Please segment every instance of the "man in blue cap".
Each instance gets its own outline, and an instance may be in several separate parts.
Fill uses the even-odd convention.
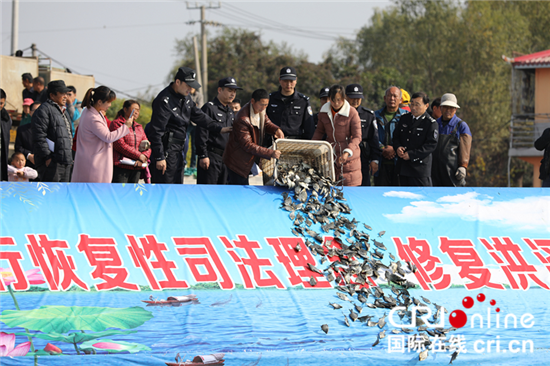
[[[378,171],[379,162],[381,151],[379,147],[379,140],[377,124],[375,118],[375,112],[360,105],[364,98],[362,85],[358,84],[351,84],[346,87],[346,99],[350,105],[356,109],[359,115],[361,122],[362,140],[360,144],[361,158],[362,182],[361,186],[370,186],[370,177]]]
[[[173,82],[162,91],[158,95],[153,102],[151,122],[148,126],[148,137],[152,147],[151,168],[152,183],[175,183],[182,176],[183,158],[182,152],[185,144],[187,128],[192,120],[198,125],[212,132],[224,134],[231,131],[232,127],[221,127],[211,118],[198,108],[189,95],[192,88],[198,89],[202,86],[196,81],[196,71],[187,67],[180,67]]]
[[[197,171],[197,184],[227,184],[228,176],[227,168],[223,162],[223,154],[228,141],[229,135],[211,132],[197,125],[195,133],[197,153],[199,160]],[[237,90],[243,90],[237,84],[235,78],[231,77],[222,78],[218,83],[218,95],[211,101],[207,103],[202,107],[202,111],[214,120],[222,127],[232,127],[234,120],[234,112],[231,105],[236,96]]]

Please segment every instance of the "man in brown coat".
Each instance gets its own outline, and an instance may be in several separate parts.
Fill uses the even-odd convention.
[[[233,124],[233,131],[230,133],[228,142],[223,155],[223,160],[228,169],[229,184],[234,185],[249,185],[248,177],[256,157],[267,159],[274,158],[278,160],[281,154],[280,151],[261,147],[265,133],[273,135],[277,138],[285,138],[282,130],[276,125],[272,123],[266,114],[265,111],[269,103],[269,95],[265,89],[259,89],[253,92],[250,102],[244,105],[237,115]]]

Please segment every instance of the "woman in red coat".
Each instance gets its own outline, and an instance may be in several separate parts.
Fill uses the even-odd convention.
[[[345,90],[343,86],[339,85],[333,85],[329,91],[329,102],[323,105],[318,116],[318,123],[312,140],[321,140],[326,134],[326,140],[332,145],[335,156],[335,173],[337,182],[343,179],[342,184],[346,186],[360,186],[362,179],[360,153],[359,144],[362,138],[360,118],[355,108],[351,108],[349,104],[345,99]]]
[[[114,150],[113,159],[114,166],[112,183],[138,183],[142,172],[147,165],[146,164],[151,154],[151,148],[144,150],[139,148],[142,141],[147,141],[147,138],[141,125],[136,122],[140,112],[140,104],[134,100],[125,100],[123,107],[118,113],[116,117],[110,124],[110,130],[114,131],[123,126],[130,117],[134,120],[129,134],[118,140],[113,145]]]

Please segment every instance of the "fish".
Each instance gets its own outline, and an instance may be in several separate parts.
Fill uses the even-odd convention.
[[[340,304],[336,303],[330,303],[329,301],[329,305],[330,305],[335,309],[340,309],[343,307]]]
[[[380,340],[380,337],[377,337],[376,341],[372,344],[372,347],[374,347],[379,344]]]
[[[344,315],[344,321],[347,326],[350,327],[350,324],[346,315]]]
[[[385,317],[386,319],[386,314],[385,314],[380,318],[379,319],[377,323],[379,328],[382,329],[386,324]]]
[[[367,230],[372,231],[372,227],[366,224],[364,224],[364,226]]]
[[[385,231],[380,231],[378,234],[379,237],[381,237],[387,232]]]
[[[337,295],[341,300],[346,301],[352,302],[346,295],[339,292],[338,291]]]
[[[324,334],[328,334],[329,328],[327,324],[323,324],[322,326],[321,324],[321,329],[326,333]]]
[[[311,276],[309,280],[310,285],[313,287],[315,287],[317,284],[317,282],[313,276]]]
[[[357,304],[354,304],[355,308],[359,314],[360,313],[361,313],[363,308]]]
[[[381,331],[378,335],[378,338],[381,339],[385,338],[386,334],[386,330]]]
[[[300,252],[302,249],[300,243],[298,243],[294,248],[294,249],[296,252]]]
[[[323,274],[321,270],[320,270],[316,267],[310,263],[308,262],[307,264],[309,269],[314,272],[321,274]]]
[[[349,309],[350,313],[349,317],[351,318],[354,323],[358,317],[358,314],[357,313],[352,310],[354,309]]]
[[[456,360],[457,357],[459,353],[459,350],[456,351],[452,354],[451,359],[449,363],[450,364],[452,364],[454,360]]]
[[[428,355],[428,349],[425,349],[425,350],[419,353],[419,361],[423,361],[427,359]]]
[[[428,299],[422,296],[420,296],[425,303],[430,304],[431,304],[431,301]]]

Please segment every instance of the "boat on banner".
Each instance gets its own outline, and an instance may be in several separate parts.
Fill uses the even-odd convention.
[[[176,296],[171,296],[164,300],[159,300],[155,299],[151,295],[149,300],[142,300],[142,302],[146,303],[150,306],[178,306],[184,303],[193,302],[198,302],[196,295],[190,294],[192,295]]]
[[[191,366],[214,365],[224,365],[225,360],[223,358],[225,354],[223,353],[214,353],[216,354],[205,355],[201,355],[194,357],[192,361],[188,360],[184,362],[180,360],[179,353],[176,357],[176,362],[164,362],[168,366]]]

